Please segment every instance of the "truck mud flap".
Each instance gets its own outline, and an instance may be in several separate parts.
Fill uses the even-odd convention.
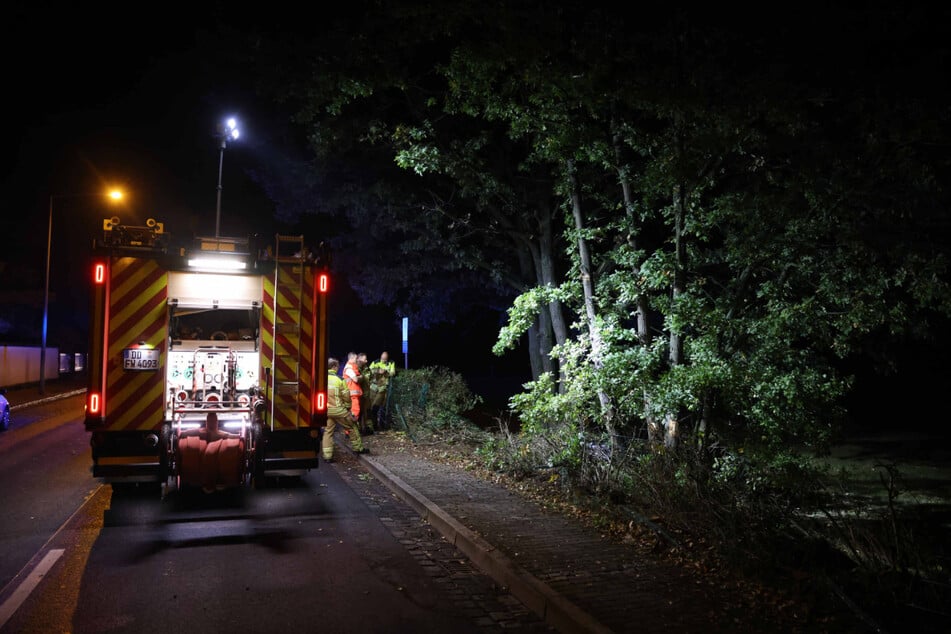
[[[279,431],[266,434],[266,441],[259,446],[259,450],[263,448],[263,452],[258,456],[258,469],[265,475],[271,475],[283,472],[301,472],[317,468],[319,464],[319,446],[320,438],[317,433],[306,429],[288,431]]]
[[[288,471],[296,471],[313,469],[318,467],[318,456],[316,450],[301,450],[297,451],[285,451],[272,455],[267,455],[264,460],[264,473]]]
[[[161,456],[160,447],[165,433],[157,431],[107,432],[100,431],[92,433],[91,442],[93,463],[92,468],[92,476],[110,481],[139,482],[160,482],[165,476],[167,466]]]
[[[125,481],[161,481],[163,473],[162,465],[156,460],[155,456],[102,456],[93,465],[92,473],[93,477],[102,478],[106,480],[117,479]]]

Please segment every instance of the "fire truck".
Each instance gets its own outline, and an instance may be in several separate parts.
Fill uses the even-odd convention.
[[[114,485],[152,481],[168,487],[206,484],[211,472],[216,488],[263,485],[272,474],[298,476],[318,466],[320,428],[326,424],[328,335],[327,319],[328,257],[308,251],[303,236],[276,235],[274,239],[196,238],[188,246],[174,246],[162,223],[149,218],[145,226],[129,226],[114,217],[103,220],[102,236],[94,241],[91,263],[92,294],[85,427],[90,434],[93,476]],[[212,438],[198,439],[211,417],[229,439],[227,447],[216,447],[217,456],[211,456]],[[212,459],[228,467],[216,476]]]

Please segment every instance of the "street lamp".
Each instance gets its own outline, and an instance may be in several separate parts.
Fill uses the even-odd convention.
[[[49,202],[48,232],[46,250],[46,261],[43,314],[41,333],[39,395],[45,394],[45,377],[47,338],[49,310],[49,296],[52,228],[54,199],[99,196],[103,194],[94,192],[93,194],[80,194],[50,195]],[[114,188],[106,194],[112,201],[120,201],[123,197],[123,191]]]
[[[237,140],[240,134],[236,119],[232,117],[219,124],[220,152],[217,192],[215,239],[219,238],[220,234],[220,219],[221,203],[223,156],[228,140]]]

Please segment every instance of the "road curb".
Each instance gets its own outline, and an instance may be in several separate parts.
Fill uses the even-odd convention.
[[[561,632],[568,634],[596,633],[608,634],[613,631],[602,624],[598,620],[517,564],[492,545],[446,512],[410,485],[369,456],[361,455],[362,461],[369,471],[416,511],[433,526],[451,543],[457,547],[478,567],[502,585],[547,623]]]
[[[73,391],[64,392],[26,402],[18,403],[11,405],[11,411],[15,411],[21,409],[38,405],[58,400],[72,396],[85,393],[86,389],[71,390]]]

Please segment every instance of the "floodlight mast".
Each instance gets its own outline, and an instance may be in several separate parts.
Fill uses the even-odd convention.
[[[226,149],[228,140],[237,140],[240,135],[236,119],[232,117],[219,124],[220,149],[217,194],[215,235],[216,241],[220,236],[220,224],[221,202],[223,162],[224,150]]]

